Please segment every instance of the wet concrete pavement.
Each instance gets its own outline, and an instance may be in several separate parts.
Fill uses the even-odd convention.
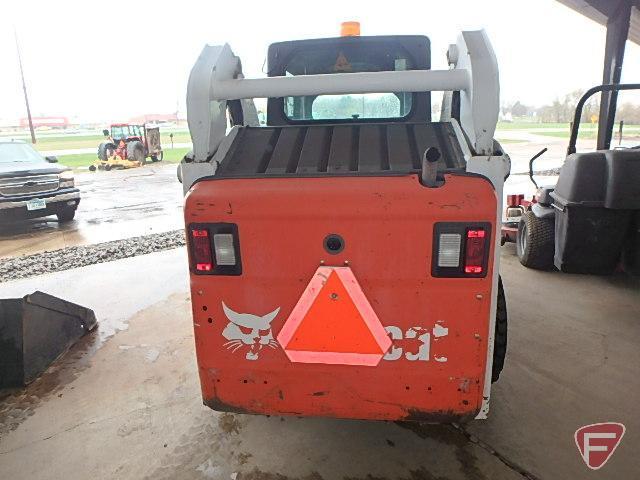
[[[89,172],[76,175],[76,184],[81,191],[81,201],[74,221],[66,224],[59,224],[55,216],[10,223],[0,223],[0,259],[9,257],[59,249],[70,246],[91,244],[153,233],[169,231],[183,227],[182,210],[182,188],[176,177],[176,164],[157,164],[135,169],[105,172]]]
[[[496,479],[635,478],[640,466],[636,452],[640,444],[639,385],[636,368],[640,363],[640,285],[618,277],[592,277],[526,270],[518,264],[511,245],[502,248],[502,270],[509,310],[509,349],[504,373],[493,389],[490,419],[471,423],[459,429],[449,425],[421,425],[323,419],[269,417],[216,413],[202,406],[194,355],[185,252],[179,249],[2,284],[2,296],[18,296],[38,288],[94,308],[100,321],[99,334],[84,340],[33,385],[0,399],[0,478],[31,479],[57,478],[250,479]],[[572,436],[579,426],[600,421],[621,421],[628,431],[609,463],[599,472],[590,472],[582,462]],[[116,283],[127,288],[105,295],[104,286]]]

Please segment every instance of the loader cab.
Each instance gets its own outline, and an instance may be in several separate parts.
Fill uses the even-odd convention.
[[[221,165],[220,173],[231,167],[237,173],[256,174],[245,167],[248,157],[270,158],[265,173],[280,172],[280,167],[272,169],[270,165],[284,165],[285,173],[324,174],[394,174],[420,171],[423,154],[428,148],[435,148],[440,155],[437,167],[439,172],[465,170],[465,159],[461,144],[450,122],[431,122],[431,91],[415,92],[387,92],[331,94],[274,97],[267,100],[267,125],[258,129],[245,129],[241,135],[243,143],[264,146],[247,157],[242,150],[233,149],[230,153],[231,159]],[[430,39],[421,35],[399,35],[395,36],[356,36],[290,41],[271,44],[268,50],[268,77],[289,77],[315,75],[342,76],[366,72],[399,72],[431,69]],[[272,138],[267,143],[261,142],[258,137]]]
[[[361,72],[403,71],[408,70],[427,70],[431,69],[430,40],[425,36],[377,36],[373,37],[349,36],[344,37],[281,42],[270,45],[268,53],[268,76],[273,77],[324,74],[346,74]],[[293,96],[268,99],[267,124],[271,126],[330,123],[369,123],[385,121],[392,122],[429,122],[431,118],[431,107],[430,92],[411,93],[410,92]]]

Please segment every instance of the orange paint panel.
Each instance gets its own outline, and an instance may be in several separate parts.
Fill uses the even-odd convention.
[[[196,183],[185,199],[185,223],[236,223],[242,260],[241,276],[190,274],[197,358],[204,401],[215,409],[261,413],[401,420],[458,421],[474,417],[481,405],[488,344],[492,276],[495,245],[497,198],[491,183],[480,176],[447,174],[442,188],[424,188],[415,175],[378,177],[262,178],[207,180]],[[486,222],[490,224],[488,272],[484,278],[437,278],[431,276],[435,222]],[[308,320],[292,328],[290,318],[304,318],[296,311],[304,293],[322,267],[331,271],[325,286],[319,284],[317,305],[307,298]],[[344,238],[344,249],[335,255],[326,252],[323,241],[331,233]],[[222,308],[222,302],[244,315],[248,326],[236,329]],[[347,270],[358,288],[350,291],[351,284]],[[337,293],[339,301],[332,300],[330,293]],[[373,316],[361,310],[369,307]]]

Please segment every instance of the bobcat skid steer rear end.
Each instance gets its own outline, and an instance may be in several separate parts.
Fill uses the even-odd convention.
[[[497,247],[503,183],[510,164],[493,139],[499,106],[498,72],[495,57],[485,33],[464,31],[447,52],[451,70],[431,71],[429,39],[419,36],[351,37],[277,43],[269,48],[269,79],[244,79],[240,61],[227,46],[206,46],[193,68],[188,84],[188,121],[194,145],[193,154],[182,163],[196,350],[204,403],[216,410],[264,414],[445,422],[487,417],[491,383],[502,369],[506,346],[506,308],[498,273]],[[431,122],[430,91],[446,91],[443,120]],[[259,126],[252,98],[268,98],[267,126]]]

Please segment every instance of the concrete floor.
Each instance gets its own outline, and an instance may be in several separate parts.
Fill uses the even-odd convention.
[[[176,164],[152,164],[141,168],[119,171],[84,173],[76,174],[76,184],[81,192],[81,202],[74,221],[60,225],[55,216],[10,223],[0,223],[0,259],[15,256],[54,250],[71,246],[90,244],[183,228],[182,205],[183,198],[181,184],[176,180]]]
[[[640,357],[640,284],[620,277],[593,277],[527,270],[519,265],[510,244],[502,248],[502,271],[509,307],[509,349],[505,371],[493,391],[490,418],[463,426],[398,424],[394,423],[221,414],[202,407],[194,355],[185,253],[182,249],[163,252],[2,284],[1,296],[20,296],[37,288],[95,308],[101,331],[86,337],[33,385],[0,398],[0,479],[190,478],[283,480],[290,479],[523,479],[636,478],[640,467],[637,451],[640,446],[640,384],[637,373]],[[627,432],[615,454],[602,470],[590,472],[582,462],[573,440],[573,432],[582,425],[602,421],[617,421],[626,424]],[[128,290],[123,294],[105,295],[105,286],[116,280]]]

